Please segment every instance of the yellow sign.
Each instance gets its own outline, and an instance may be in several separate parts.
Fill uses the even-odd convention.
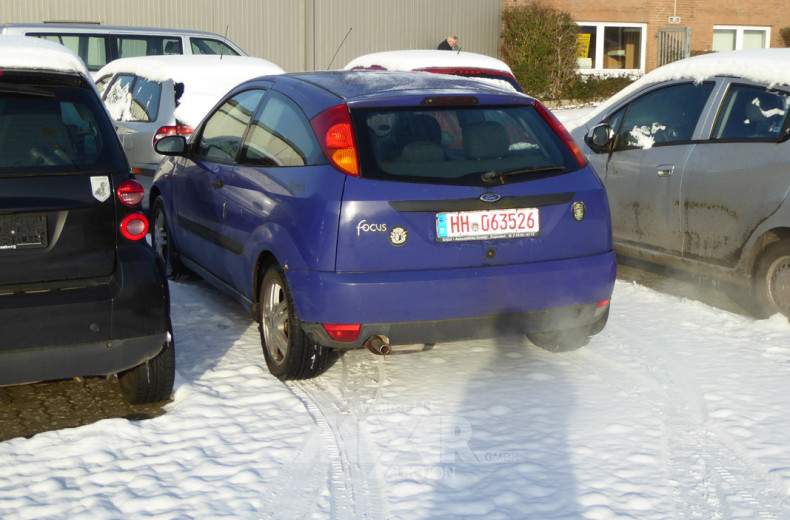
[[[591,34],[578,34],[577,37],[577,58],[588,58],[591,38]]]

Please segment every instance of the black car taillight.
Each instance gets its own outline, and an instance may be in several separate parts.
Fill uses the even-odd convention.
[[[127,207],[136,207],[140,205],[144,198],[144,188],[140,183],[132,179],[127,179],[121,182],[116,191],[119,201]]]
[[[134,212],[126,215],[122,220],[120,226],[120,230],[123,237],[129,240],[136,241],[143,239],[149,231],[149,224],[148,220],[144,214],[140,212]]]

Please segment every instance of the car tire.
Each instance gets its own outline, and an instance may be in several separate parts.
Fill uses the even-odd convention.
[[[165,269],[165,273],[168,279],[175,280],[179,278],[186,270],[179,261],[172,245],[171,234],[164,207],[164,204],[161,198],[157,198],[155,202],[151,213],[152,219],[152,227],[151,231],[152,245],[157,254],[162,261]]]
[[[314,377],[327,369],[332,351],[311,340],[301,327],[284,274],[280,267],[275,265],[266,270],[260,285],[260,330],[263,353],[270,372],[281,380],[304,379]]]
[[[569,352],[584,347],[589,341],[591,337],[601,332],[604,328],[608,320],[609,312],[608,306],[603,315],[591,324],[580,327],[557,331],[543,331],[527,333],[528,339],[537,346],[545,350],[552,352]]]
[[[175,376],[175,352],[171,334],[169,340],[155,357],[131,369],[119,374],[119,384],[122,395],[131,404],[142,404],[162,401],[170,399],[173,388]]]
[[[755,304],[755,314],[762,319],[777,313],[790,317],[790,241],[784,241],[769,245],[764,251],[757,262],[753,282],[753,297]]]

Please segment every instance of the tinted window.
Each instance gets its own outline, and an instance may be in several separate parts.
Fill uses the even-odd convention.
[[[264,93],[262,90],[250,90],[235,95],[224,103],[209,117],[204,126],[195,148],[195,153],[208,159],[223,162],[227,162],[235,160],[248,125]]]
[[[454,108],[420,108],[355,111],[353,115],[362,163],[362,176],[395,180],[460,184],[481,184],[481,174],[493,170],[548,168],[554,171],[570,171],[578,169],[578,165],[563,142],[532,106]]]
[[[155,121],[158,116],[158,111],[161,94],[161,87],[159,83],[150,81],[130,75],[118,75],[106,91],[105,102],[113,119],[126,122],[144,122]]]
[[[24,87],[16,89],[16,92],[4,91],[0,93],[0,175],[42,171],[72,172],[79,171],[121,170],[126,168],[122,153],[118,147],[112,127],[100,102],[92,92],[82,88],[66,87],[42,87],[37,85],[34,90]]]
[[[315,163],[318,158],[322,157],[320,147],[315,139],[311,126],[303,113],[292,101],[278,93],[272,92],[267,97],[258,115],[253,122],[248,139],[245,143],[241,161],[247,164],[267,166],[297,166]]]
[[[787,93],[776,91],[768,91],[758,88],[740,85],[734,85],[729,90],[722,105],[712,136],[713,139],[768,139],[775,140],[779,138],[781,130],[787,117],[790,100]]]
[[[615,149],[636,148],[649,148],[655,145],[676,143],[691,140],[695,128],[700,115],[713,88],[713,83],[695,84],[689,83],[659,89],[651,92],[630,103],[625,109],[623,120],[619,130],[612,124],[612,128],[618,133]],[[621,113],[617,113],[612,119],[617,119]]]
[[[220,55],[239,55],[239,53],[223,42],[213,39],[192,37],[190,39],[192,51],[193,54]]]

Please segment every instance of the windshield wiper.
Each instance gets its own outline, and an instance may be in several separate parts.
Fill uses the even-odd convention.
[[[545,166],[543,167],[536,167],[518,168],[503,170],[493,170],[486,172],[481,175],[481,179],[486,183],[490,183],[498,179],[504,184],[504,178],[524,174],[565,171],[565,166]]]

